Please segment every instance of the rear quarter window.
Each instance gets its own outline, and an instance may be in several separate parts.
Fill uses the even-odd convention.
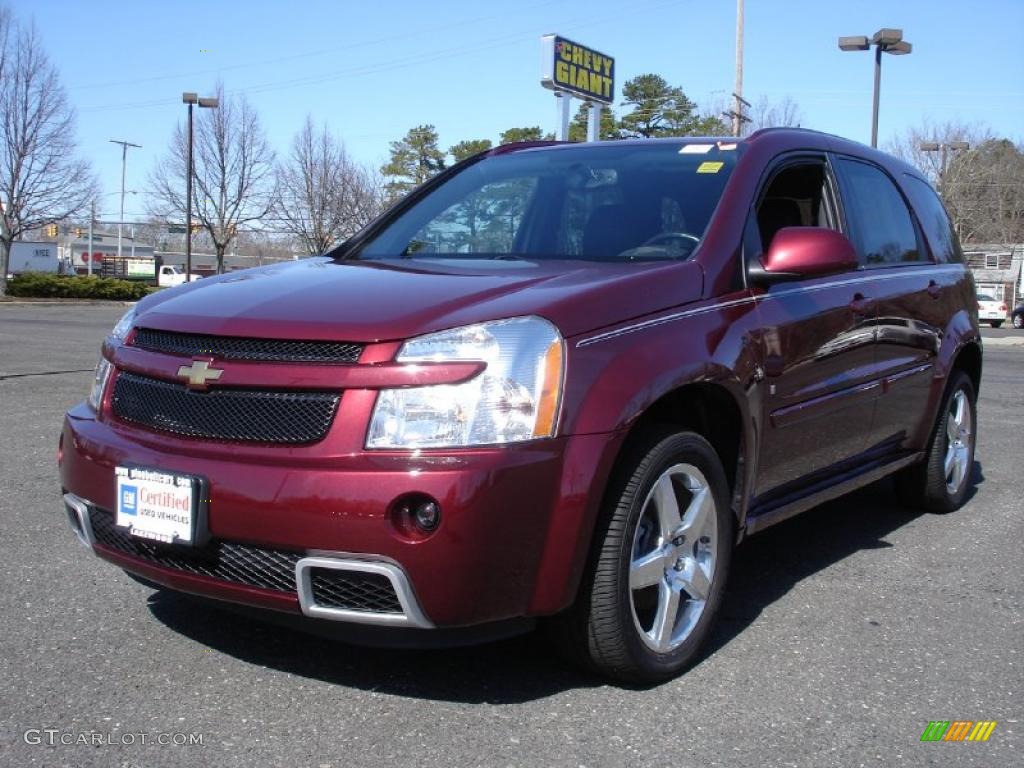
[[[905,188],[916,211],[920,223],[924,231],[935,260],[940,263],[963,263],[964,260],[957,235],[944,206],[935,190],[925,181],[909,174],[904,174]]]

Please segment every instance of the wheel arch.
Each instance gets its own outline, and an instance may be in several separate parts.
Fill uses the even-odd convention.
[[[972,381],[976,396],[980,391],[982,368],[982,352],[981,345],[975,341],[967,341],[957,351],[950,366],[950,373],[954,370],[963,370]]]
[[[711,444],[723,465],[734,510],[738,514],[737,500],[741,498],[745,485],[743,468],[747,463],[745,454],[748,443],[744,428],[744,412],[737,398],[728,387],[717,381],[700,381],[685,384],[663,394],[637,415],[630,424],[626,436],[613,464],[616,469],[635,441],[654,425],[670,425],[701,435]]]
[[[634,409],[631,417],[623,420],[620,429],[607,434],[608,442],[598,462],[598,471],[591,477],[586,509],[573,526],[576,533],[571,542],[565,540],[563,527],[560,535],[549,534],[548,543],[542,556],[531,606],[531,613],[554,613],[572,604],[578,593],[586,565],[593,556],[595,531],[600,528],[602,511],[624,461],[634,456],[638,443],[651,427],[669,425],[694,432],[707,439],[722,462],[730,494],[730,504],[737,519],[737,530],[741,530],[751,463],[748,456],[752,430],[738,381],[701,378],[673,387]],[[555,581],[561,586],[556,591],[546,587]]]

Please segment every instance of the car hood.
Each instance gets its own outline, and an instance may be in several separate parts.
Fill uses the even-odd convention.
[[[605,264],[581,261],[471,260],[341,261],[319,257],[236,272],[158,292],[138,303],[137,326],[171,331],[274,338],[327,339],[366,342],[394,340],[481,321],[533,314],[548,318],[568,337],[699,299],[702,289],[702,269],[694,262],[623,263]]]

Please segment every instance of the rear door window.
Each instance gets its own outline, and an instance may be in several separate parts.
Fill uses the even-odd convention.
[[[891,266],[924,261],[925,257],[921,250],[912,217],[904,199],[892,180],[881,170],[872,164],[838,156],[834,162],[840,174],[844,208],[851,237],[863,265],[870,267]]]

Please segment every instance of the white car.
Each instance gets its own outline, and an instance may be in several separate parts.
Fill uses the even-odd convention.
[[[994,328],[999,328],[1006,319],[1008,314],[1008,307],[1006,303],[1000,300],[994,299],[991,295],[985,294],[977,294],[979,322],[987,322]]]
[[[160,267],[158,274],[158,285],[161,287],[171,287],[184,284],[186,280],[184,272],[181,268],[175,265],[164,265]],[[201,277],[193,273],[189,277],[189,282],[197,281]]]

